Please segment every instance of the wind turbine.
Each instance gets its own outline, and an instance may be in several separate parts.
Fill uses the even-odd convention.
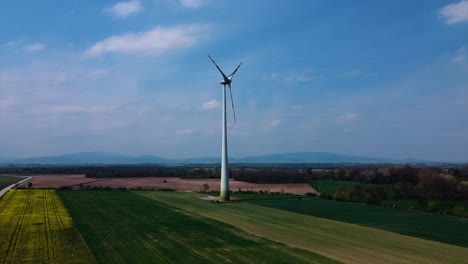
[[[229,88],[234,119],[236,125],[236,118],[235,111],[232,94],[231,85],[232,79],[239,68],[241,66],[242,62],[238,65],[236,69],[228,76],[226,76],[209,54],[208,56],[221,74],[224,79],[219,83],[223,85],[223,99],[222,122],[222,150],[221,173],[220,200],[224,201],[230,201],[229,184],[229,179],[227,147],[227,135],[226,112],[226,86],[230,87]]]

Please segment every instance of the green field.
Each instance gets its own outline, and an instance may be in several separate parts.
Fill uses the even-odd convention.
[[[0,199],[0,263],[94,263],[95,261],[86,246],[80,235],[74,226],[72,220],[55,191],[49,190],[10,190]]]
[[[61,191],[59,193],[91,251],[99,263],[224,263],[228,262],[237,263],[338,263],[332,260],[307,251],[291,247],[249,234],[239,229],[221,222],[196,214],[181,211],[174,208],[131,192],[121,191]],[[162,197],[174,192],[158,192]],[[191,197],[186,197],[186,201],[190,203]]]
[[[10,176],[6,176],[0,175],[0,190],[6,187],[23,179],[22,177]]]
[[[377,229],[320,218],[257,205],[250,203],[214,203],[200,200],[196,198],[199,194],[189,193],[141,191],[136,193],[193,214],[211,218],[240,228],[249,233],[287,244],[291,246],[300,248],[347,263],[468,263],[468,248],[436,242],[398,234]]]
[[[259,193],[236,192],[233,192],[230,194],[232,198],[236,199],[249,200],[261,200],[282,199],[304,198],[304,195],[299,195],[286,193],[280,194],[282,193],[257,194]],[[219,192],[200,192],[201,195],[219,196]]]
[[[468,219],[446,215],[442,215],[419,212],[413,212],[394,208],[374,206],[363,204],[320,199],[318,198],[311,198],[300,200],[272,200],[250,201],[253,203],[260,205],[299,213],[314,216],[381,229],[402,234],[468,247]]]
[[[301,199],[251,200],[247,202],[217,203],[198,199],[199,193],[143,191],[61,191],[43,190],[14,190],[7,193],[0,201],[0,263],[119,263],[349,263],[468,263],[467,233],[468,219],[387,208],[309,198]],[[429,238],[422,239],[414,236]]]

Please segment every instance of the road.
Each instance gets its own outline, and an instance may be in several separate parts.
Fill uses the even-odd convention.
[[[0,191],[0,198],[12,188],[23,183],[32,179],[32,177],[27,177],[27,178],[20,181],[16,183],[10,185],[1,190]]]

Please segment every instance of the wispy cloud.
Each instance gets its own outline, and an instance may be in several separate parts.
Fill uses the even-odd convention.
[[[278,127],[281,123],[281,121],[277,119],[275,120],[274,120],[267,124],[267,128],[273,128]]]
[[[353,112],[349,112],[349,113],[344,114],[336,118],[336,121],[339,123],[347,123],[354,122],[360,120],[360,115],[357,113]]]
[[[458,3],[454,4],[450,4],[440,9],[439,14],[445,21],[445,23],[450,24],[454,24],[468,21],[468,0],[463,0]]]
[[[308,82],[312,80],[316,79],[316,77],[304,71],[300,72],[294,73],[292,73],[288,75],[285,79],[286,82],[291,83],[301,83]]]
[[[106,69],[94,69],[96,70],[92,70],[87,73],[87,76],[90,77],[100,77],[108,75],[112,72],[111,71]]]
[[[115,107],[104,105],[94,105],[90,106],[78,105],[57,105],[59,106],[54,106],[49,108],[50,113],[61,114],[72,114],[91,113],[109,113],[115,110]]]
[[[457,51],[452,59],[452,63],[457,63],[465,61],[466,55],[466,48],[465,46],[461,48],[457,50]]]
[[[344,72],[338,75],[340,77],[349,78],[356,77],[362,74],[362,71],[358,69],[355,69],[350,71]]]
[[[216,109],[220,107],[220,102],[216,100],[213,100],[203,103],[201,108],[204,110],[211,110]]]
[[[45,45],[41,43],[33,43],[35,44],[31,44],[24,46],[24,49],[29,52],[36,52],[41,51],[45,49]]]
[[[180,4],[184,7],[189,8],[199,8],[207,4],[209,2],[206,0],[180,0]]]
[[[276,72],[270,74],[266,74],[261,77],[262,82],[263,81],[272,81],[276,80],[280,77],[280,73]]]
[[[179,135],[191,135],[195,133],[196,133],[196,129],[188,128],[186,129],[182,129],[176,130],[176,134]]]
[[[291,109],[296,110],[302,110],[303,109],[303,105],[301,104],[298,104],[291,106]]]
[[[158,27],[148,31],[139,33],[129,33],[121,35],[112,36],[97,43],[84,52],[88,56],[99,56],[107,53],[130,54],[145,54],[158,55],[169,51],[185,49],[195,46],[203,39],[207,37],[209,26],[205,25],[193,24],[166,28]]]
[[[9,41],[4,44],[4,46],[9,48],[16,47],[22,44],[24,42],[21,40],[11,40],[13,41]]]
[[[67,73],[63,73],[59,75],[55,78],[54,83],[58,85],[64,84],[65,83],[70,79],[69,75],[65,74]]]
[[[20,99],[19,97],[15,96],[8,96],[7,98],[0,100],[0,109],[2,110],[6,110],[11,108],[19,104],[21,100]]]
[[[126,1],[120,2],[105,10],[111,13],[115,16],[117,17],[124,18],[137,13],[142,12],[143,8],[140,1],[138,0],[133,0],[129,1]]]
[[[305,70],[301,70],[303,71],[289,72],[283,72],[285,73],[275,72],[271,73],[262,75],[260,79],[263,81],[279,81],[283,82],[287,84],[295,84],[308,82],[313,80],[317,78],[316,76],[312,75],[309,71]]]

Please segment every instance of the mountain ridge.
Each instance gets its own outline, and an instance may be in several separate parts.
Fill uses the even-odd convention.
[[[8,164],[71,164],[131,164],[217,164],[222,160],[218,157],[209,157],[176,159],[171,159],[153,155],[145,155],[133,156],[93,151],[95,152],[81,152],[59,155],[33,157],[18,159],[9,159],[4,161],[0,160],[1,163]],[[229,157],[230,163],[297,163],[386,163],[398,164],[409,163],[444,163],[417,159],[394,159],[359,156],[326,152],[292,152],[290,153],[284,153],[250,156],[241,158]]]

